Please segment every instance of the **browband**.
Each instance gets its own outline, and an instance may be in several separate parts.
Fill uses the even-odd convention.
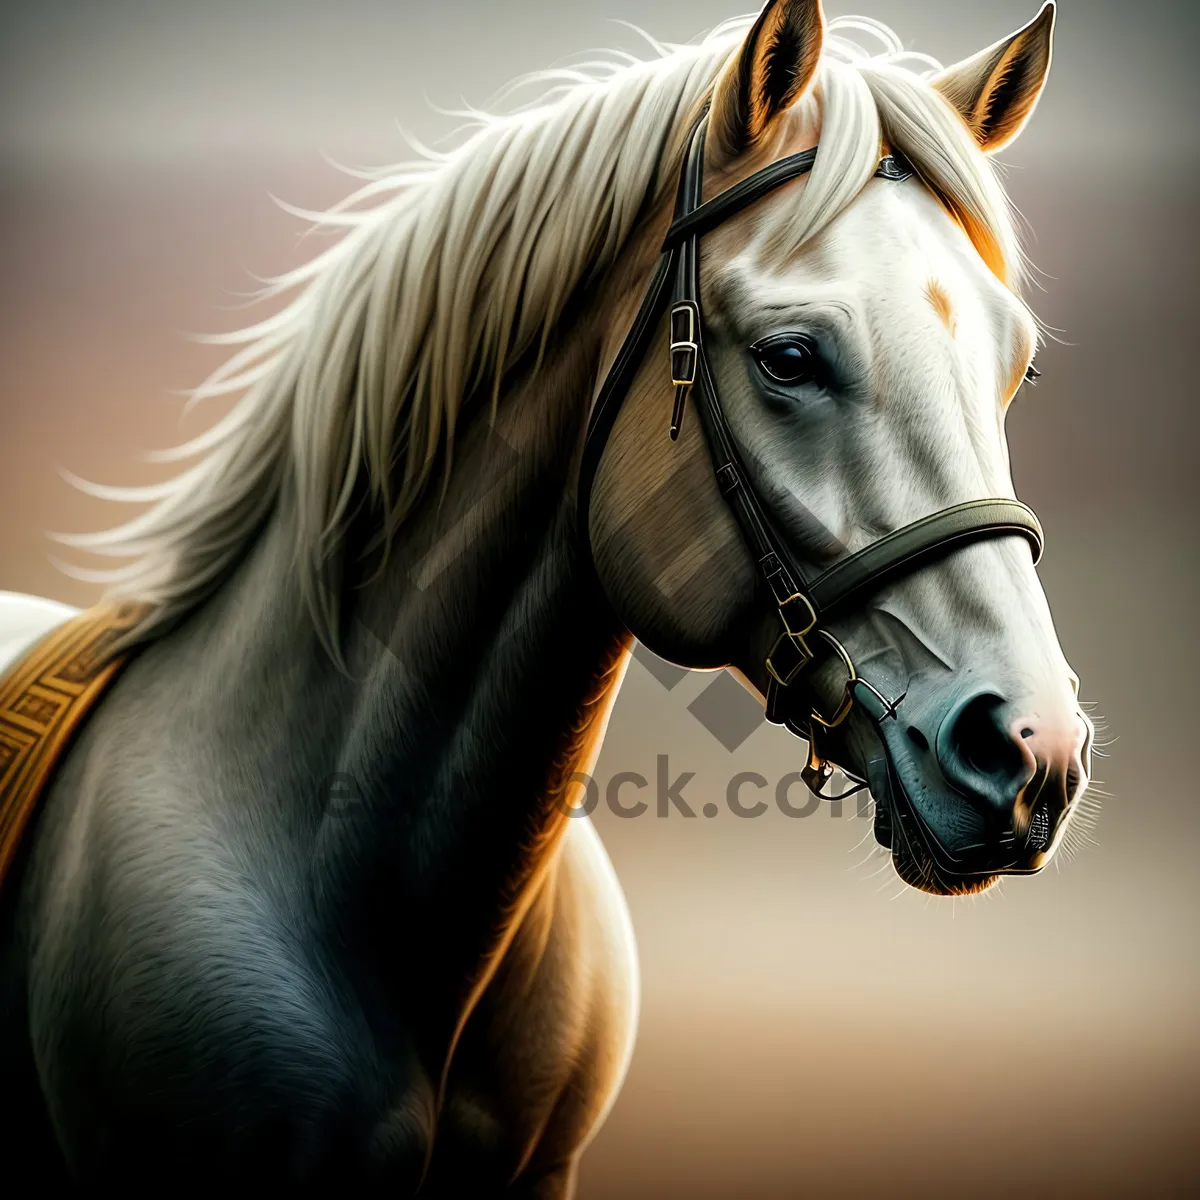
[[[663,252],[671,250],[689,237],[698,237],[718,226],[729,218],[784,184],[811,171],[817,158],[818,147],[814,147],[776,161],[690,211],[676,217],[669,229],[663,244]],[[894,153],[882,158],[874,176],[898,182],[912,177],[913,172],[904,159]]]

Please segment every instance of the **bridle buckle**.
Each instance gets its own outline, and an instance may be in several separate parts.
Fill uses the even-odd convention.
[[[691,301],[682,301],[673,306],[670,316],[670,351],[672,383],[675,388],[693,386],[696,378],[698,358],[697,325],[697,308]]]
[[[817,614],[809,598],[803,592],[794,592],[778,604],[779,614],[787,634],[793,637],[802,637],[812,631],[817,623]],[[791,609],[798,608],[800,612],[798,617]]]
[[[767,658],[766,666],[769,673],[781,687],[788,687],[798,674],[812,661],[814,655],[805,638],[817,625],[817,616],[811,601],[802,592],[794,592],[778,604],[778,612],[785,631],[777,638]]]
[[[812,659],[814,655],[802,637],[785,632],[778,637],[766,659],[766,668],[773,679],[782,687],[786,688]]]

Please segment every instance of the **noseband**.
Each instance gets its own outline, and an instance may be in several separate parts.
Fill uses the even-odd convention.
[[[1043,549],[1043,532],[1033,510],[1013,498],[976,499],[948,507],[902,527],[838,561],[811,580],[806,577],[754,491],[723,410],[705,350],[700,296],[699,247],[700,237],[783,184],[812,170],[818,148],[783,158],[702,203],[705,132],[708,120],[706,112],[693,131],[685,156],[674,215],[658,265],[633,324],[608,373],[590,417],[581,468],[578,515],[584,544],[590,546],[589,515],[592,486],[609,435],[668,304],[670,341],[669,350],[674,399],[668,435],[675,441],[689,397],[698,411],[720,491],[729,504],[778,611],[782,628],[765,662],[769,678],[766,717],[808,740],[812,749],[806,777],[811,786],[828,778],[831,771],[814,747],[814,726],[832,728],[844,721],[857,699],[876,721],[895,714],[895,705],[859,676],[847,651],[825,626],[831,616],[853,603],[860,604],[887,581],[917,570],[935,558],[974,542],[1019,534],[1031,544],[1036,564]],[[811,708],[808,720],[784,713],[784,695],[815,657],[810,641],[819,636],[841,660],[849,675],[840,705],[829,718]],[[897,182],[912,178],[913,172],[897,155],[883,157],[874,177]]]

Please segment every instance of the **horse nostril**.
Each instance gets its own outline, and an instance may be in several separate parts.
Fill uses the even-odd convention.
[[[1032,727],[1026,726],[1021,729],[1020,733],[1021,739],[1026,739],[1030,738],[1034,735],[1034,731]]]
[[[906,731],[909,738],[920,750],[927,751],[930,749],[928,740],[922,732],[914,726],[909,725]]]
[[[1001,696],[988,692],[976,695],[958,706],[944,720],[937,737],[937,755],[939,763],[948,780],[966,795],[983,797],[1000,813],[1011,813],[1019,793],[1030,775],[1027,755],[1021,744],[1013,739],[1002,718],[1005,702]]]
[[[1012,745],[1007,732],[998,718],[998,710],[1002,703],[998,696],[984,695],[975,698],[961,711],[952,731],[953,744],[962,759],[973,769],[984,775],[1006,774],[1021,764],[1021,757]]]

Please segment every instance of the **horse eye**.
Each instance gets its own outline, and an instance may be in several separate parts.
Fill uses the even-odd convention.
[[[776,382],[794,386],[811,381],[818,375],[819,359],[812,342],[797,336],[785,336],[767,340],[752,347],[751,352],[759,367],[768,378]]]
[[[1037,380],[1041,378],[1042,373],[1032,361],[1027,368],[1024,377],[1024,381],[1032,386],[1036,386]]]

